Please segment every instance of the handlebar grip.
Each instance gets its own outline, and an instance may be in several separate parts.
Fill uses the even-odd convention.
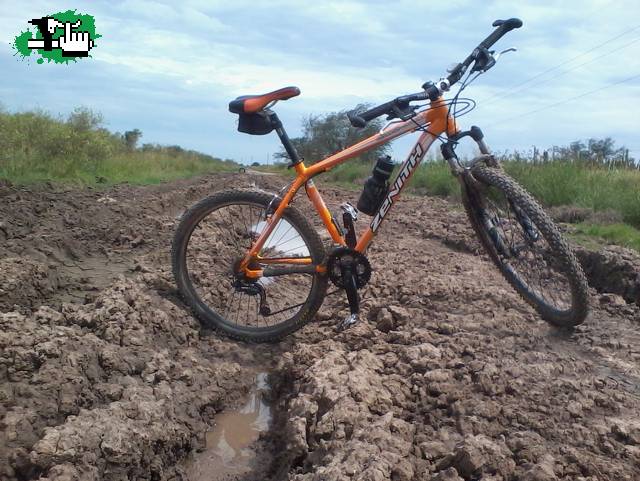
[[[394,100],[386,103],[382,104],[364,112],[358,113],[353,111],[348,113],[347,115],[351,123],[354,127],[361,128],[365,126],[367,122],[384,114],[388,112],[394,105]]]
[[[507,20],[498,20],[494,21],[492,25],[497,28],[484,40],[479,44],[479,48],[489,48],[499,40],[503,36],[510,31],[514,29],[519,28],[524,24],[520,19],[516,18],[511,18]]]
[[[367,122],[360,116],[355,112],[348,112],[347,116],[352,126],[358,128],[364,128]]]

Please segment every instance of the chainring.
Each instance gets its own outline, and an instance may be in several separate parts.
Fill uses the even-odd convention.
[[[327,265],[327,274],[332,283],[339,288],[346,288],[346,281],[343,277],[343,267],[351,265],[351,271],[355,273],[356,287],[359,289],[365,286],[370,280],[372,271],[370,263],[365,255],[353,249],[346,247],[338,247],[331,252],[328,258]]]

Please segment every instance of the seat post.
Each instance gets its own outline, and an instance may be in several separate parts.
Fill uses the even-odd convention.
[[[291,161],[291,164],[287,167],[292,167],[302,162],[303,160],[299,155],[295,147],[291,141],[282,124],[276,113],[271,111],[269,114],[269,117],[281,141],[281,142]]]

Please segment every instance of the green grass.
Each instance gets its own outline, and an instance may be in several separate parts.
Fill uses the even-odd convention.
[[[582,223],[575,225],[576,234],[582,234],[594,238],[600,239],[608,243],[628,247],[640,252],[640,230],[626,224],[608,224],[604,225]]]
[[[122,135],[101,127],[102,116],[87,109],[77,109],[66,119],[56,118],[45,112],[8,113],[0,110],[0,178],[16,184],[27,184],[47,181],[84,184],[114,184],[126,182],[134,184],[149,184],[212,173],[238,169],[236,163],[178,147],[143,144],[142,148],[137,148]],[[595,216],[586,224],[580,225],[578,234],[600,238],[619,244],[639,249],[640,207],[640,171],[633,169],[613,169],[562,161],[539,164],[507,160],[503,162],[505,170],[528,190],[545,206],[571,206],[588,209],[594,212],[613,211],[623,223],[615,224],[594,222]],[[408,187],[408,191],[417,194],[459,198],[458,181],[451,175],[448,164],[440,161],[427,161],[417,169]],[[338,166],[317,179],[358,191],[372,170],[372,165],[354,160]],[[291,176],[295,173],[282,164],[260,169]]]
[[[145,152],[132,152],[113,156],[103,160],[96,165],[89,167],[74,165],[74,161],[50,163],[52,165],[35,165],[28,163],[8,168],[0,165],[0,179],[6,179],[14,184],[21,185],[45,182],[68,183],[86,185],[98,183],[103,183],[107,185],[126,183],[142,185],[147,184],[153,184],[211,173],[235,170],[222,162],[208,161],[186,156],[174,157],[166,154]]]
[[[100,127],[101,117],[86,109],[77,109],[66,121],[44,112],[7,113],[0,111],[0,179],[5,179],[15,184],[28,184],[49,181],[61,183],[92,184],[98,183],[112,184],[126,182],[134,184],[147,184],[189,177],[207,173],[238,169],[237,164],[193,151],[185,150],[177,146],[164,146],[145,144],[139,149],[127,144],[121,135]]]
[[[448,164],[438,161],[430,161],[422,164],[415,172],[408,186],[411,192],[419,194],[458,198],[460,193],[460,185],[457,179],[452,175]]]
[[[573,206],[587,208],[596,212],[613,211],[619,213],[624,223],[640,228],[640,171],[633,169],[609,169],[602,167],[587,167],[578,164],[558,161],[551,163],[534,165],[526,162],[503,161],[504,169],[538,199],[544,206]],[[459,184],[451,174],[448,164],[432,160],[421,165],[414,174],[408,187],[410,193],[459,198]],[[370,175],[372,165],[352,162],[337,167],[319,178],[340,184],[357,185],[358,179],[364,179]]]
[[[503,161],[504,169],[529,191],[546,207],[559,206],[569,206],[585,208],[596,213],[614,212],[624,222],[611,224],[607,222],[579,224],[577,235],[590,237],[595,241],[606,241],[640,250],[640,170],[626,168],[612,169],[602,166],[588,166],[576,163],[560,161],[541,164],[512,161]],[[426,161],[416,171],[408,186],[409,192],[421,195],[431,195],[458,199],[460,194],[459,182],[451,175],[448,164],[440,161]],[[373,166],[353,161],[337,167],[317,178],[353,189],[360,189],[363,180],[369,176]]]
[[[633,169],[609,169],[602,167],[586,167],[575,163],[559,162],[537,165],[523,163],[507,162],[504,169],[546,206],[567,205],[588,208],[596,212],[612,210],[620,214],[624,223],[640,228],[640,171]]]

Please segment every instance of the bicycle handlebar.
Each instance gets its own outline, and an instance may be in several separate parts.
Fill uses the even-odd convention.
[[[506,20],[497,20],[493,22],[492,26],[497,27],[488,37],[479,44],[479,48],[480,47],[488,48],[494,45],[500,38],[513,29],[519,28],[524,24],[521,20],[517,18],[513,18]]]
[[[398,97],[392,101],[384,103],[362,113],[350,112],[347,115],[352,125],[355,127],[361,128],[365,126],[367,122],[382,115],[395,111],[399,113],[409,107],[409,103],[413,101],[428,100],[428,92],[424,91],[417,93]]]
[[[349,112],[347,115],[351,123],[354,127],[361,128],[366,126],[367,122],[384,114],[398,113],[409,108],[409,102],[413,101],[428,100],[436,100],[444,90],[432,83],[427,82],[423,86],[424,91],[416,94],[402,96],[361,113]],[[490,35],[483,40],[463,62],[459,63],[450,71],[450,75],[446,79],[448,88],[457,83],[474,60],[477,60],[478,56],[481,52],[488,54],[486,51],[497,42],[500,38],[513,29],[519,28],[524,24],[519,18],[511,18],[507,20],[497,20],[493,22],[492,26],[497,27]]]

